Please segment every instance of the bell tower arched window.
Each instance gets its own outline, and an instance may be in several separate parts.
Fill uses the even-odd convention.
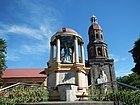
[[[97,50],[99,56],[103,56],[102,48],[100,47],[98,47]]]
[[[101,38],[103,41],[103,35],[101,33]]]
[[[96,37],[98,40],[99,38],[99,34],[97,32]]]

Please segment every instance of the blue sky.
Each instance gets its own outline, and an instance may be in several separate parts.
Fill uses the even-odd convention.
[[[97,16],[99,24],[100,24],[104,32],[104,39],[108,46],[110,58],[115,58],[115,68],[117,76],[121,76],[126,75],[131,72],[131,69],[134,65],[133,60],[130,53],[127,52],[132,49],[134,41],[140,36],[140,4],[140,0],[0,0],[0,38],[4,38],[7,42],[7,64],[8,68],[42,68],[46,67],[46,64],[49,59],[49,40],[52,35],[58,30],[62,27],[68,27],[72,28],[78,32],[83,38],[85,43],[85,52],[87,52],[86,47],[88,43],[88,36],[87,32],[90,25],[90,19],[93,14]],[[87,53],[84,54],[87,60]]]

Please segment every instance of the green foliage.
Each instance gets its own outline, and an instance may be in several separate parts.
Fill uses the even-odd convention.
[[[89,100],[99,101],[103,101],[105,98],[105,94],[103,92],[103,88],[102,90],[101,85],[97,86],[95,86],[90,88],[89,91]]]
[[[128,76],[119,77],[117,80],[117,81],[130,85],[135,87],[140,88],[140,75],[135,74],[137,73],[131,73],[133,74],[129,74]]]
[[[115,93],[110,93],[105,97],[108,99],[114,101],[119,101],[123,103],[123,105],[140,105],[140,90],[138,91],[135,90],[135,91],[131,89],[126,87],[122,87],[118,86],[119,87],[119,91]],[[119,82],[127,84],[135,87],[140,88],[140,75],[139,75],[136,73],[133,73],[129,74],[129,75],[117,78],[117,82],[118,80]]]
[[[2,74],[2,71],[6,69],[5,60],[5,59],[6,55],[5,57],[6,51],[6,44],[5,40],[1,39],[0,40],[0,74]]]
[[[14,105],[18,103],[23,103],[36,102],[47,101],[48,98],[47,93],[47,89],[45,87],[29,86],[17,86],[13,88],[8,91],[6,91],[2,93],[1,92],[0,99],[0,105]]]
[[[107,95],[106,95],[105,99],[106,97],[106,100],[118,102],[120,102],[124,105],[140,105],[140,91],[129,91],[123,90],[125,91],[119,91],[115,93],[110,93]]]
[[[140,74],[140,38],[136,41],[135,41],[133,49],[129,51],[131,53],[134,60],[134,63],[136,63],[134,69],[133,67],[132,71],[138,74]]]
[[[113,101],[117,104],[115,105],[118,105],[118,103],[123,103],[120,105],[140,105],[140,91],[127,90],[123,90],[119,91],[112,93],[114,92],[111,92],[105,95],[99,94],[101,95],[95,94],[94,95],[95,90],[91,91],[90,90],[90,94],[89,99],[95,101]],[[91,95],[94,94],[93,96]],[[92,92],[94,93],[91,93]]]

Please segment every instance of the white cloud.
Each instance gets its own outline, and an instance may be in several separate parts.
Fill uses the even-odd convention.
[[[48,52],[49,48],[49,45],[50,39],[53,34],[52,30],[49,29],[49,27],[44,27],[46,26],[41,25],[39,29],[34,29],[25,27],[17,26],[11,26],[11,28],[9,28],[8,32],[11,33],[18,33],[19,35],[23,35],[28,37],[28,36],[38,40],[36,43],[26,44],[27,43],[20,45],[20,50],[18,51],[22,54],[38,54]]]
[[[49,54],[49,44],[51,36],[57,31],[58,27],[60,27],[62,23],[61,16],[60,12],[54,8],[49,6],[46,4],[42,2],[42,3],[39,1],[31,1],[33,0],[28,1],[24,0],[19,0],[21,1],[15,1],[15,7],[11,7],[14,11],[13,16],[12,14],[13,19],[12,23],[8,22],[0,21],[0,37],[9,39],[7,44],[11,44],[11,46],[7,45],[8,52],[7,59],[9,61],[19,61],[23,60],[21,58],[25,55],[31,54],[34,55],[29,57],[31,57],[30,60],[35,55],[47,53],[45,54]],[[17,35],[25,37],[24,38],[23,37],[24,41],[22,39],[22,43],[17,42],[18,45],[16,45],[16,40]],[[11,12],[8,8],[7,10]],[[29,41],[31,42],[26,42]],[[14,40],[14,44],[13,42]]]
[[[44,40],[44,39],[46,36],[45,29],[46,31],[45,27],[42,31],[42,29],[35,29],[23,26],[14,25],[10,27],[7,31],[7,33],[15,33],[23,35],[29,36],[36,39],[40,40]],[[51,33],[46,33],[49,34]],[[41,25],[40,27],[42,27]],[[50,29],[49,31],[51,31]]]
[[[3,36],[6,34],[9,27],[10,26],[0,22],[0,35]]]
[[[117,56],[113,54],[109,54],[109,57],[114,59],[114,62],[118,62],[119,60],[118,56]]]
[[[38,40],[38,41],[37,43],[29,44],[25,44],[21,45],[21,51],[19,51],[23,54],[38,54],[42,53],[47,52],[48,49],[49,51],[49,45],[50,39],[53,34],[52,30],[48,27],[44,25],[41,25],[39,29],[32,29],[23,27],[23,30],[21,26],[20,28],[18,27],[13,30],[13,32],[18,33],[20,32],[21,34],[23,31],[24,35],[29,36],[33,38]]]
[[[127,67],[123,65],[124,66],[121,66],[116,69],[116,73],[117,77],[124,76],[132,73],[131,68],[133,67]]]
[[[122,57],[117,55],[111,54],[109,54],[109,57],[114,59],[114,62],[118,62],[125,61],[128,59],[126,57]]]
[[[123,61],[124,61],[128,60],[125,58],[120,59]]]
[[[49,26],[43,25],[41,25],[38,29],[34,29],[30,27],[30,28],[25,26],[11,25],[12,26],[0,24],[0,27],[4,28],[2,29],[4,30],[0,30],[0,32],[1,32],[3,36],[2,36],[3,38],[5,34],[6,37],[8,33],[8,35],[11,33],[15,33],[11,35],[17,34],[19,35],[23,35],[28,38],[28,37],[38,40],[37,44],[31,44],[27,45],[27,44],[20,45],[21,47],[20,52],[24,53],[25,54],[29,53],[36,54],[39,52],[46,52],[44,51],[49,49],[49,47],[50,37],[52,36],[54,32],[53,33],[53,29],[52,31]]]
[[[25,54],[38,54],[42,53],[47,52],[48,48],[48,44],[42,43],[37,43],[39,44],[29,45],[24,45],[20,47],[22,47],[22,51],[21,49],[20,53]]]
[[[6,60],[11,61],[19,61],[20,59],[20,57],[15,54],[8,54],[6,58]]]
[[[114,58],[114,62],[118,62],[120,60],[118,58]]]
[[[6,35],[5,36],[9,33],[15,33],[20,35],[29,36],[36,39],[41,40],[47,40],[44,38],[48,38],[47,39],[51,37],[54,33],[54,29],[51,29],[49,25],[48,26],[46,25],[40,25],[39,28],[33,29],[35,28],[25,26],[17,25],[5,25],[2,23],[0,23],[0,29],[1,27],[0,32],[1,36],[4,35],[2,36]]]

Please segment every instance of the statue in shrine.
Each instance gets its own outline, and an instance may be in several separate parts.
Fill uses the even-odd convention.
[[[65,42],[65,44],[64,47],[61,52],[64,54],[62,54],[63,56],[62,62],[65,63],[71,63],[72,61],[71,56],[72,56],[71,52],[72,54],[72,49],[67,46]]]
[[[99,79],[98,77],[97,82],[99,84],[101,84],[102,91],[103,89],[105,94],[107,93],[107,87],[106,82],[108,82],[107,77],[107,76],[103,70],[102,69],[99,75]]]

